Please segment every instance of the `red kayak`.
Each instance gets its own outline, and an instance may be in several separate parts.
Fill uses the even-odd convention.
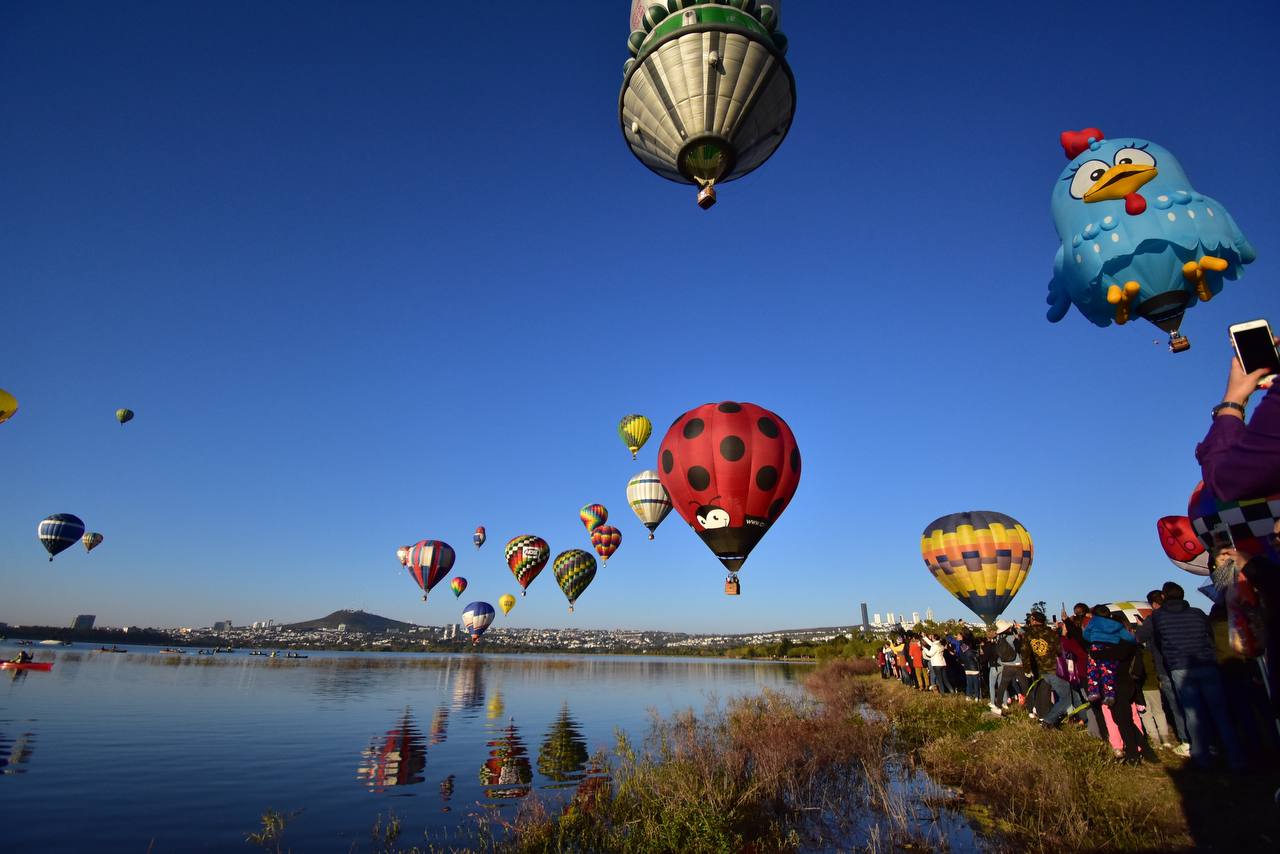
[[[53,662],[34,662],[18,663],[6,661],[0,663],[0,669],[24,670],[49,671],[53,668]]]

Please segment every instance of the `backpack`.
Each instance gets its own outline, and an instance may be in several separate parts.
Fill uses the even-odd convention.
[[[1018,652],[1011,637],[1006,635],[997,641],[997,659],[1002,663],[1011,663],[1018,659]]]

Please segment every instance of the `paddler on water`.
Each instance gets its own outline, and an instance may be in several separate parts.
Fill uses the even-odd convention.
[[[31,662],[34,657],[26,650],[21,650],[15,657],[9,660],[10,663],[19,664],[23,664]]]

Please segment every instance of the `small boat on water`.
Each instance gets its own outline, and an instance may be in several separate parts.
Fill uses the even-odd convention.
[[[15,643],[19,646],[31,646],[34,642],[30,640],[20,640]]]
[[[62,645],[66,642],[60,640],[46,639],[39,642],[40,645],[52,646],[57,645]]]
[[[0,663],[0,669],[11,670],[15,670],[50,671],[53,666],[53,662],[16,662],[6,661]]]
[[[306,655],[295,653],[288,653],[285,658],[294,659],[304,659],[309,657]]]
[[[214,655],[214,651],[205,649],[199,649],[197,655]]]
[[[128,650],[119,648],[114,645],[111,648],[103,647],[93,651],[104,653],[124,653]]]
[[[249,652],[249,656],[267,656],[268,654],[267,652],[258,650],[253,650]]]
[[[163,648],[158,651],[163,654],[186,654],[186,651],[181,649],[167,648]]]

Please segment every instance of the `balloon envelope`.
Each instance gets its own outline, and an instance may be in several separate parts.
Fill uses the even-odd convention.
[[[593,531],[598,527],[606,522],[608,518],[608,512],[604,505],[600,504],[587,504],[582,507],[580,511],[580,518],[589,533]]]
[[[568,599],[571,613],[577,600],[594,578],[597,570],[595,557],[584,550],[574,549],[557,554],[552,568],[557,582]]]
[[[493,607],[487,602],[474,602],[465,607],[462,617],[462,622],[474,641],[481,637],[493,621],[495,614]]]
[[[52,515],[41,521],[38,526],[38,537],[50,555],[50,561],[56,555],[80,540],[85,532],[84,522],[78,517],[72,514],[60,514]]]
[[[1280,553],[1271,537],[1276,521],[1280,516],[1280,493],[1261,498],[1230,502],[1219,502],[1201,481],[1196,487],[1189,501],[1188,513],[1193,529],[1204,546],[1210,547],[1210,531],[1225,524],[1237,549],[1252,556],[1266,555],[1273,561],[1280,561]]]
[[[639,449],[645,444],[652,434],[652,423],[647,417],[637,414],[629,414],[622,418],[618,427],[618,433],[621,439],[631,452],[634,460]]]
[[[450,587],[456,597],[460,597],[467,587],[468,582],[466,578],[458,576],[451,580]]]
[[[656,470],[645,470],[631,478],[627,486],[626,493],[629,504],[639,519],[650,532],[649,538],[653,539],[656,529],[671,511],[672,507],[671,497],[662,483]]]
[[[660,446],[659,476],[676,509],[731,573],[739,570],[755,546],[782,514],[794,496],[800,480],[801,456],[792,430],[780,416],[753,403],[724,402],[706,404],[684,413],[672,424]]]
[[[546,565],[550,557],[550,546],[545,540],[535,535],[526,534],[517,536],[508,541],[504,549],[504,553],[510,570],[524,592]]]
[[[134,411],[123,408],[116,411],[116,415],[118,422],[122,425],[134,419]]]
[[[103,542],[103,534],[96,532],[84,533],[81,540],[87,552],[91,552],[96,547]]]
[[[1173,564],[1179,568],[1195,575],[1204,577],[1210,575],[1209,555],[1196,534],[1188,516],[1165,516],[1158,520],[1157,527],[1162,547]]]
[[[601,566],[605,565],[607,561],[618,549],[622,540],[621,530],[609,525],[602,525],[591,531],[591,542],[601,560]]]
[[[1012,517],[993,511],[970,511],[946,515],[932,522],[922,533],[921,550],[927,567],[936,580],[962,603],[986,622],[991,623],[1001,614],[1019,590],[1028,575],[1033,560],[1033,545],[1029,533]]]
[[[477,549],[481,547],[486,540],[486,531],[484,526],[477,526],[473,535],[473,543]]]
[[[18,409],[18,402],[14,396],[5,390],[0,389],[0,424],[10,419]]]
[[[397,549],[396,554],[398,560],[402,566],[407,566],[408,558],[411,548],[411,546],[402,546]]]
[[[456,554],[452,547],[442,541],[430,540],[422,540],[410,547],[410,552],[406,564],[413,579],[423,591],[423,601],[427,601],[427,593],[449,573],[455,562]]]
[[[503,611],[504,615],[508,614],[516,604],[516,598],[510,594],[503,594],[498,601],[499,608]]]

